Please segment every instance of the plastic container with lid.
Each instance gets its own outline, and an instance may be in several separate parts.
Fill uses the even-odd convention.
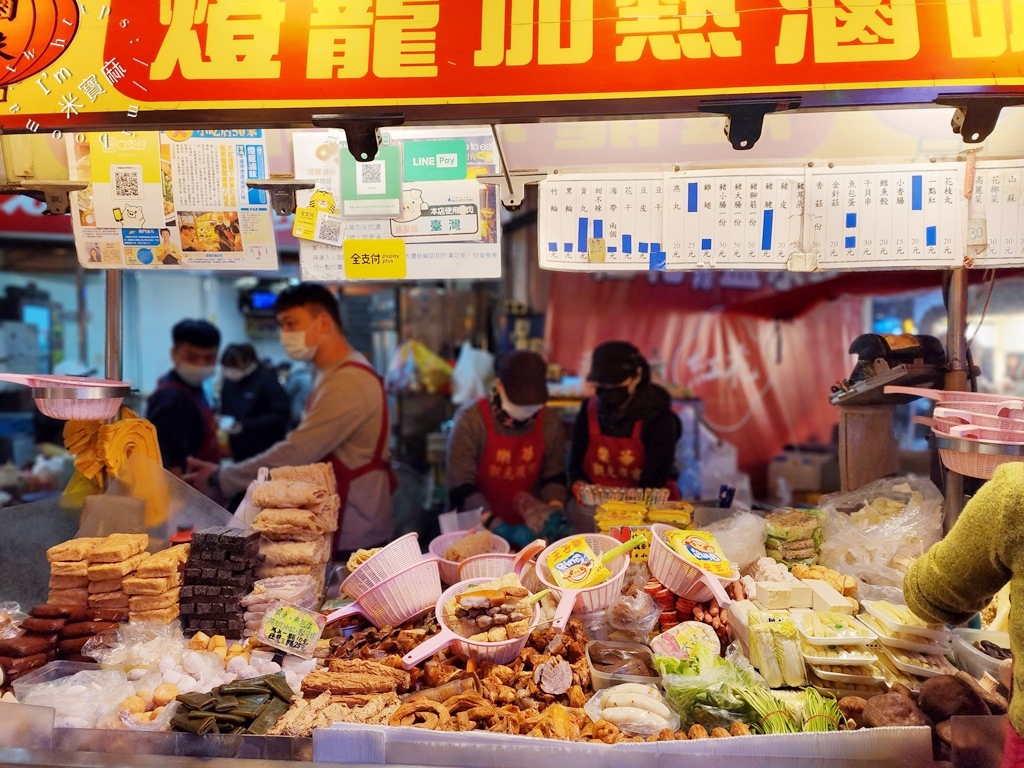
[[[961,628],[953,630],[954,637],[952,646],[955,662],[963,669],[977,679],[981,679],[986,672],[998,679],[998,671],[1002,661],[993,657],[974,647],[975,643],[985,640],[1005,649],[1010,649],[1009,633]]]
[[[876,634],[854,618],[843,614],[810,611],[801,614],[797,619],[799,631],[804,642],[812,646],[835,646],[864,645],[875,642],[877,638]],[[829,629],[831,633],[821,636],[810,632],[812,622],[816,618]]]
[[[652,670],[654,669],[653,656],[649,648],[641,644],[610,641],[590,641],[586,647],[586,657],[590,670],[593,690],[598,690],[625,683],[633,683],[660,686],[661,679],[659,675],[647,676],[623,674],[603,671],[596,669],[591,654],[593,647],[599,646],[618,651],[641,658]]]

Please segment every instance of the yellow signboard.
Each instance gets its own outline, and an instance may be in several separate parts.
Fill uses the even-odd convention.
[[[403,279],[407,276],[406,245],[404,240],[396,238],[386,239],[346,239],[343,244],[345,277],[349,280],[392,280]]]

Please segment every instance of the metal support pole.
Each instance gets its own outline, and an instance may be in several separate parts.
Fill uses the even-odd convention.
[[[107,271],[106,276],[105,344],[105,375],[106,379],[122,380],[122,307],[123,303],[122,288],[122,270],[112,269]]]
[[[76,286],[77,349],[78,360],[88,369],[92,368],[89,363],[87,338],[88,334],[88,316],[86,299],[85,272],[84,268],[79,263],[75,273]]]
[[[968,387],[966,332],[967,292],[968,285],[967,274],[964,269],[952,269],[948,300],[947,337],[947,371],[944,384],[947,391],[966,391]],[[947,470],[945,483],[944,528],[947,531],[953,526],[962,510],[964,502],[963,485],[963,477],[959,474]]]

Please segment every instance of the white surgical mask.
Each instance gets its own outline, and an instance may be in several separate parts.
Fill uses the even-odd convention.
[[[246,373],[245,371],[235,368],[223,368],[223,375],[225,380],[237,383],[245,377]]]
[[[499,391],[499,395],[502,409],[505,413],[515,421],[520,422],[524,422],[530,419],[542,409],[543,405],[520,406],[510,402],[503,391]]]
[[[293,359],[301,361],[310,361],[315,355],[318,345],[310,346],[306,344],[306,330],[300,331],[282,331],[280,335],[280,341],[287,355]]]
[[[215,375],[216,371],[216,366],[212,365],[208,366],[202,366],[189,363],[180,362],[175,364],[175,370],[180,378],[193,387],[200,387],[204,381]]]

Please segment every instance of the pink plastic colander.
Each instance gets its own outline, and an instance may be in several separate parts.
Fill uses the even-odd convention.
[[[1002,395],[984,393],[953,391],[889,385],[884,388],[885,394],[907,394],[934,400],[941,407],[950,407],[958,410],[990,416],[1007,417],[1015,414],[1019,418],[1024,418],[1024,400],[1017,398],[1008,398]]]
[[[564,631],[572,612],[591,613],[604,609],[614,601],[620,593],[631,557],[629,552],[623,553],[606,566],[613,573],[610,579],[600,584],[580,589],[568,589],[558,586],[555,582],[548,565],[548,559],[555,549],[577,536],[570,536],[557,541],[549,546],[537,557],[535,572],[538,579],[560,601],[551,627],[557,632]],[[621,545],[621,541],[605,534],[583,534],[587,543],[597,556]]]
[[[724,589],[724,583],[734,582],[740,577],[735,568],[731,577],[727,578],[719,577],[689,563],[668,544],[666,537],[669,532],[677,529],[669,525],[657,523],[652,525],[652,538],[648,564],[652,575],[671,592],[682,598],[696,602],[705,602],[715,597],[723,608],[732,602]]]
[[[355,614],[363,615],[379,628],[386,625],[397,626],[421,615],[429,610],[434,604],[441,592],[441,587],[437,559],[426,558],[405,568],[366,592],[354,602],[331,613],[326,620],[328,624]]]
[[[423,559],[418,542],[418,534],[414,532],[398,538],[373,555],[351,573],[341,584],[341,592],[355,600],[359,600],[365,593],[388,579],[397,572]]]
[[[114,418],[124,399],[130,392],[129,383],[122,381],[68,376],[0,374],[0,380],[31,387],[36,406],[44,415],[60,420],[101,421]]]
[[[445,584],[450,585],[459,581],[459,562],[444,559],[443,557],[448,548],[459,539],[475,531],[472,530],[462,530],[443,534],[433,539],[428,547],[429,552],[439,558],[440,564],[441,579]],[[507,554],[511,548],[508,542],[498,536],[492,536],[492,553]]]
[[[520,552],[515,554],[503,553],[490,553],[473,556],[459,563],[458,572],[460,580],[477,579],[496,579],[508,573],[515,573],[518,577],[531,558],[544,549],[546,542],[542,539],[538,539],[523,548]]]
[[[1024,418],[991,416],[972,412],[956,408],[936,406],[933,411],[934,418],[941,419],[945,422],[954,424],[974,425],[992,429],[1007,430],[1013,432],[1024,432]],[[1013,412],[1019,413],[1024,417],[1024,412]]]
[[[971,424],[957,425],[950,428],[949,433],[952,437],[968,438],[990,442],[1013,444],[1024,444],[1024,432],[1018,432],[984,427]]]
[[[418,646],[403,657],[402,662],[405,669],[410,669],[440,651],[450,647],[457,656],[464,659],[472,659],[479,663],[488,662],[499,665],[508,664],[515,660],[526,645],[530,635],[540,621],[540,607],[535,603],[533,607],[533,615],[528,632],[517,638],[496,642],[475,641],[461,636],[448,627],[445,619],[446,613],[444,607],[447,601],[473,587],[479,586],[479,580],[473,579],[458,582],[447,589],[436,602],[435,612],[441,631]]]

